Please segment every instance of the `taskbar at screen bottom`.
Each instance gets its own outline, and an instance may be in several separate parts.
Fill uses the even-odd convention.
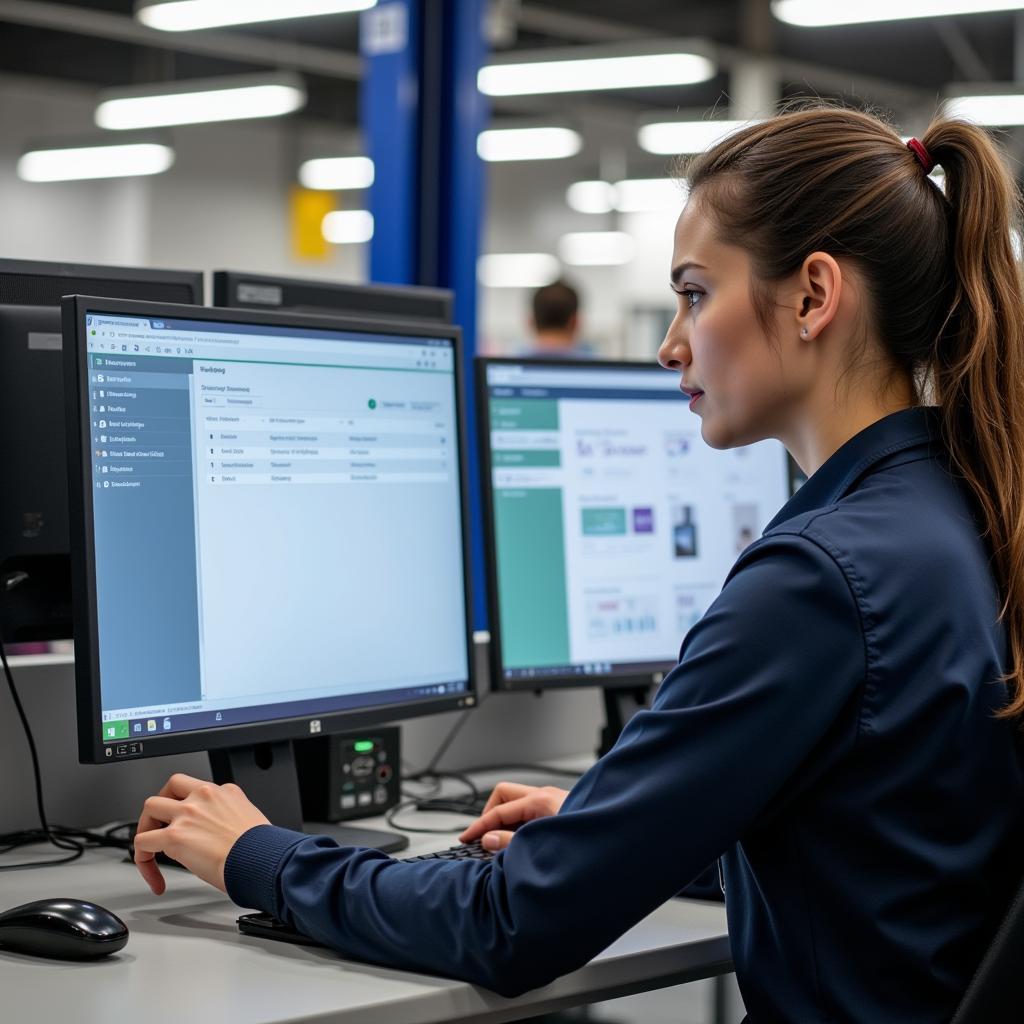
[[[651,682],[657,682],[677,664],[675,659],[639,662],[587,662],[562,665],[517,667],[504,667],[502,673],[502,679],[507,684],[528,686],[532,683],[541,686],[547,681],[556,679],[568,685],[578,682],[581,686],[605,684],[619,678],[651,677]]]
[[[470,692],[468,680],[429,684],[373,693],[364,693],[309,700],[188,712],[180,714],[163,714],[131,715],[102,723],[102,741],[106,744],[130,739],[137,740],[157,735],[253,724],[276,720],[334,714],[343,711],[356,711],[439,697],[457,697]]]

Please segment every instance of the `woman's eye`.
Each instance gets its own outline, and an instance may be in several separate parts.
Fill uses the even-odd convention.
[[[692,309],[700,300],[704,293],[693,289],[681,289],[678,293],[683,297],[688,308]]]

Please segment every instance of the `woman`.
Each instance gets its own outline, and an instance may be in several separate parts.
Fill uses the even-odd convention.
[[[507,848],[491,862],[404,863],[272,827],[234,786],[221,789],[177,776],[146,805],[136,842],[138,866],[156,892],[164,887],[151,855],[164,849],[246,907],[265,909],[353,957],[462,977],[511,995],[578,967],[718,858],[722,867],[734,960],[751,1021],[948,1022],[1024,864],[1021,812],[1024,780],[1014,725],[1024,709],[1024,301],[1010,237],[1017,210],[1014,185],[986,133],[962,122],[940,121],[908,146],[873,116],[837,108],[788,113],[737,132],[687,167],[691,193],[676,227],[671,281],[679,306],[658,358],[679,377],[707,442],[718,449],[779,437],[810,479],[739,559],[714,605],[685,638],[680,663],[613,748],[569,793],[502,784],[464,837]],[[937,161],[945,170],[945,196],[927,175]]]

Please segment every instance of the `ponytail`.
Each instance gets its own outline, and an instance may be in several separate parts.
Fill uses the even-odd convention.
[[[985,131],[962,121],[940,120],[931,126],[921,141],[945,173],[945,193],[950,216],[952,294],[946,322],[938,336],[926,368],[936,402],[941,406],[944,437],[955,467],[973,492],[993,558],[993,567],[1002,602],[1001,615],[1008,639],[1011,700],[1001,714],[1024,719],[1024,301],[1020,265],[1013,248],[1020,245],[1020,197],[1000,153]]]

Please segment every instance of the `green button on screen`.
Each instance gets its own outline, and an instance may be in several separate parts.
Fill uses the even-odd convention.
[[[374,747],[373,741],[367,740],[363,740],[354,742],[354,750],[359,753],[363,753],[372,751]]]

